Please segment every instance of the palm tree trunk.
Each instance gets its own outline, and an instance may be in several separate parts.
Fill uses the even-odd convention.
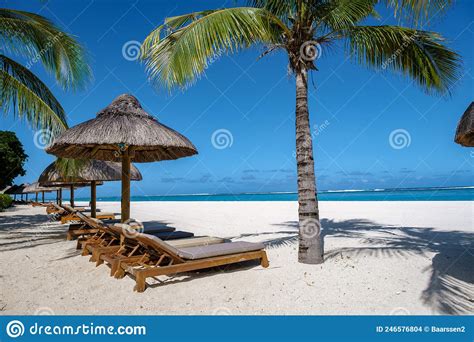
[[[299,224],[299,240],[298,261],[307,264],[319,264],[324,261],[323,254],[323,246],[320,234],[320,225],[318,204],[316,190],[316,182],[314,170],[314,164],[311,132],[309,119],[307,85],[307,70],[303,69],[296,72],[296,151],[298,182]]]

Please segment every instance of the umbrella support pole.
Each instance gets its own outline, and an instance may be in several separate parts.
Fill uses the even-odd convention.
[[[38,192],[36,192],[35,195],[35,202],[38,202]]]
[[[45,194],[43,190],[42,192],[42,203],[44,203],[44,194]]]
[[[71,185],[70,188],[70,203],[71,207],[74,207],[74,185]]]
[[[62,203],[62,189],[61,187],[58,191],[59,195],[58,200],[59,203],[58,203],[61,207]]]
[[[127,148],[122,155],[122,187],[121,210],[121,221],[124,222],[130,218],[130,156],[129,151]]]
[[[96,181],[92,181],[91,184],[91,205],[90,203],[91,209],[91,217],[96,218]]]

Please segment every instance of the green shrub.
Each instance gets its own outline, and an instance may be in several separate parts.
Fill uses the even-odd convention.
[[[13,200],[12,199],[9,195],[4,194],[0,194],[0,211],[1,211],[11,206]]]

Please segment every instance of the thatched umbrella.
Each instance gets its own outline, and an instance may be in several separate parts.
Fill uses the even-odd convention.
[[[67,189],[70,190],[70,198],[71,206],[74,206],[74,192],[75,188],[90,186],[87,182],[78,183],[68,182],[57,182],[41,183],[40,181],[40,186],[53,189],[57,192],[57,202],[60,206],[62,203],[62,193],[63,189]]]
[[[46,151],[59,157],[79,159],[96,159],[122,162],[122,194],[121,217],[123,222],[130,218],[130,162],[148,162],[164,160],[172,160],[197,154],[197,150],[187,138],[170,128],[161,124],[152,116],[143,110],[138,100],[133,96],[125,94],[119,96],[107,107],[98,113],[96,118],[75,126],[61,134]]]
[[[28,187],[28,183],[24,183],[19,185],[14,185],[9,188],[5,193],[6,194],[14,195],[14,199],[16,200],[16,195],[21,195],[21,200],[23,200],[24,190],[27,185]]]
[[[455,136],[455,142],[461,145],[468,147],[474,147],[474,102],[471,102],[470,106],[466,110],[463,115],[458,125]]]
[[[24,185],[17,185],[15,184],[11,186],[6,190],[4,192],[5,194],[12,195],[14,196],[14,200],[16,200],[16,195],[21,194],[24,187]]]
[[[55,161],[47,167],[42,173],[39,178],[39,182],[42,184],[54,185],[59,183],[82,184],[86,183],[91,185],[91,216],[96,218],[96,186],[100,184],[104,181],[114,181],[121,180],[121,164],[116,162],[111,162],[96,160],[84,160],[75,171],[73,176],[64,176],[62,170]],[[142,176],[139,170],[132,164],[131,167],[131,180],[138,181],[142,180]]]
[[[58,189],[56,188],[51,188],[40,186],[39,182],[34,182],[34,183],[27,185],[23,190],[24,193],[35,193],[36,196],[35,201],[38,202],[38,193],[42,192],[42,201],[44,204],[44,196],[45,192],[50,192],[55,191]]]

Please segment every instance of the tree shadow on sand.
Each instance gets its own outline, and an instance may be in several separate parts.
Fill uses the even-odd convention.
[[[59,224],[58,222],[50,222],[45,215],[41,214],[25,215],[20,214],[0,217],[0,252],[22,248],[31,248],[41,245],[52,244],[64,240],[66,230],[68,226]]]
[[[49,245],[66,241],[66,234],[69,228],[69,224],[62,224],[57,221],[51,222],[46,215],[42,214],[15,214],[7,216],[0,216],[0,252],[21,249],[27,249],[43,245]],[[153,220],[142,222],[146,233],[147,227],[156,229],[161,228],[173,228],[169,222]],[[57,260],[61,260],[80,255],[74,248],[68,255],[60,256]]]
[[[342,254],[354,257],[373,257],[406,258],[413,254],[424,255],[428,253],[435,253],[431,265],[423,271],[431,273],[428,287],[421,293],[421,298],[424,304],[430,306],[437,312],[444,314],[473,314],[474,310],[474,233],[463,231],[444,231],[427,227],[398,227],[378,224],[368,220],[360,219],[337,221],[321,219],[323,242],[326,237],[341,237],[358,239],[364,246],[339,248],[326,251],[325,258],[330,259]],[[283,230],[253,234],[243,234],[233,238],[274,236],[262,241],[269,248],[275,248],[296,244],[298,240],[298,222],[293,221],[276,224]],[[275,234],[284,236],[274,238]]]

